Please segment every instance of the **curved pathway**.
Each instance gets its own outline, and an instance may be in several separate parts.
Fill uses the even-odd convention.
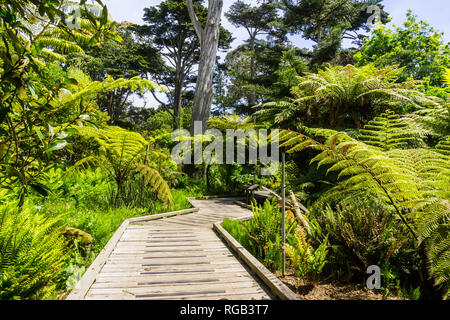
[[[68,299],[200,299],[258,300],[274,298],[270,291],[225,244],[212,229],[213,224],[227,218],[239,218],[251,215],[251,211],[234,204],[234,198],[217,198],[205,200],[191,200],[191,203],[200,211],[192,213],[148,221],[132,222],[123,226],[123,230],[118,234],[113,248],[105,255],[103,263],[97,267],[90,268],[79,282],[88,283],[88,287],[81,291],[78,285],[68,297]]]

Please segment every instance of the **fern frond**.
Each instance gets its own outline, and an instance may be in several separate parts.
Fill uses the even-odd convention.
[[[84,52],[82,48],[80,46],[73,42],[63,39],[51,37],[41,37],[36,41],[39,46],[47,48],[50,48],[56,52],[63,54],[76,53],[82,53]]]
[[[436,151],[445,155],[450,156],[450,136],[447,136],[447,137],[440,141],[439,142],[435,147]]]
[[[152,188],[152,192],[156,194],[159,199],[163,202],[166,208],[173,208],[174,205],[172,195],[169,187],[165,180],[161,176],[158,171],[148,166],[141,164],[136,164],[134,168],[138,171],[144,182],[144,185]]]

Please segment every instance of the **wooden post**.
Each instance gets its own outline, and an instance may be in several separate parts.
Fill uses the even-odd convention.
[[[282,265],[282,275],[284,278],[285,274],[285,240],[286,236],[285,231],[285,183],[285,154],[286,153],[282,152],[282,260],[283,258]]]

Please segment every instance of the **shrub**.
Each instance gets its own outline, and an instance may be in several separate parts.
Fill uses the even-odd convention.
[[[351,279],[355,274],[365,273],[368,265],[379,265],[398,254],[401,247],[408,242],[407,234],[402,231],[402,226],[388,207],[381,202],[373,199],[356,199],[352,201],[344,201],[333,210],[328,206],[320,212],[315,214],[315,220],[312,225],[315,226],[315,238],[322,240],[326,233],[332,246],[330,253],[335,275],[345,274],[345,278]]]
[[[222,225],[233,237],[268,268],[272,270],[280,270],[282,267],[282,215],[279,209],[275,206],[266,201],[263,207],[253,206],[253,210],[254,218],[246,222],[235,220],[225,219]],[[316,276],[320,274],[326,262],[327,246],[327,239],[315,250],[306,238],[306,234],[296,223],[295,219],[290,211],[286,211],[286,253],[288,266],[293,268],[297,275],[301,276],[308,275]]]
[[[254,218],[242,224],[243,227],[248,234],[249,238],[254,241],[249,242],[253,252],[264,261],[269,243],[279,243],[281,247],[280,241],[277,241],[277,236],[281,234],[282,228],[282,215],[279,209],[275,206],[266,201],[262,207],[253,206],[253,212]],[[296,224],[294,220],[289,221],[286,216],[286,236],[288,237],[294,230]]]
[[[0,300],[7,299],[43,299],[51,297],[55,284],[55,276],[63,264],[65,244],[60,232],[55,226],[59,223],[58,219],[52,218],[47,218],[40,214],[33,212],[29,205],[21,210],[17,209],[17,204],[11,202],[9,206],[0,206]]]

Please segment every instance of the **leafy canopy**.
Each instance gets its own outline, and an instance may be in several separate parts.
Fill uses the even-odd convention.
[[[433,97],[428,97],[416,90],[414,80],[398,82],[398,77],[402,70],[394,67],[388,67],[379,69],[372,65],[365,66],[358,68],[351,65],[343,66],[332,66],[328,65],[323,70],[319,70],[317,74],[309,73],[297,78],[297,84],[291,90],[294,98],[263,104],[262,109],[255,114],[265,119],[274,119],[276,123],[301,123],[318,125],[331,128],[349,126],[360,128],[372,118],[376,113],[389,109],[393,109],[399,112],[404,112],[422,108],[426,106],[438,106],[443,102]]]
[[[392,65],[398,65],[404,68],[398,80],[403,81],[409,78],[413,78],[417,80],[421,80],[425,78],[430,78],[430,84],[434,86],[440,86],[445,72],[444,67],[450,68],[450,43],[445,43],[443,33],[439,32],[432,27],[426,21],[418,21],[416,16],[410,11],[408,11],[407,18],[402,27],[397,27],[393,29],[381,25],[376,28],[369,39],[355,56],[357,62],[356,66],[362,66],[372,62],[379,67],[384,67]]]

